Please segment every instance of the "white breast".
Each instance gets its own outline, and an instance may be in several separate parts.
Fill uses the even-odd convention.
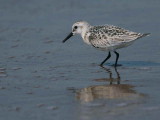
[[[83,40],[86,44],[91,45],[91,43],[90,43],[88,38],[90,34],[89,32],[82,32],[81,37],[82,35]]]

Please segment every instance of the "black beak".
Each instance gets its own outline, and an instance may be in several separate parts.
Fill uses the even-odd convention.
[[[66,41],[71,37],[73,36],[73,35],[72,31],[62,42],[64,43]]]

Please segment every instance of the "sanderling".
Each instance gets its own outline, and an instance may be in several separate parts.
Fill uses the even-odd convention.
[[[111,25],[93,26],[92,26],[88,23],[84,21],[80,21],[73,24],[72,28],[72,32],[63,40],[63,43],[71,37],[76,34],[81,34],[81,38],[82,37],[84,42],[89,45],[92,45],[93,47],[103,51],[108,51],[108,56],[101,62],[100,66],[104,66],[103,65],[111,56],[111,52],[113,51],[116,55],[116,60],[114,65],[116,68],[118,62],[119,54],[119,53],[115,51],[120,48],[126,47],[130,45],[136,40],[138,39],[146,36],[150,34],[148,33],[143,34],[134,32],[127,30],[126,29]]]

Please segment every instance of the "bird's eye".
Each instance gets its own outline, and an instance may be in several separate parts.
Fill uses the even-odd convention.
[[[77,29],[79,27],[75,26],[74,29]]]

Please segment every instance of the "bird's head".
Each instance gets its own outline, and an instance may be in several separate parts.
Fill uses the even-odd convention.
[[[62,41],[63,43],[68,40],[68,39],[76,34],[81,34],[88,29],[90,25],[88,25],[90,24],[84,21],[79,21],[81,22],[77,22],[72,25],[72,32]]]

